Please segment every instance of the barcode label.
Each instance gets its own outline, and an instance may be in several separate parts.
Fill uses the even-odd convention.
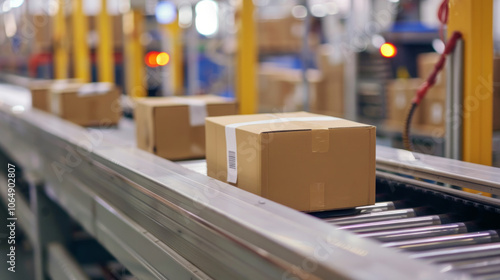
[[[229,126],[226,126],[226,140],[227,162],[227,182],[235,184],[237,183],[237,164],[238,166],[237,159],[237,148],[236,133],[235,129]]]
[[[236,153],[233,151],[228,151],[228,165],[229,169],[237,170],[236,169]]]

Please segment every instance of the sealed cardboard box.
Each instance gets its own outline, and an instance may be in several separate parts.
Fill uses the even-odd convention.
[[[49,93],[52,87],[56,88],[65,84],[78,83],[78,79],[63,79],[61,80],[36,80],[30,83],[29,87],[31,92],[32,107],[46,112],[50,112],[49,99]]]
[[[333,117],[303,112],[296,113],[266,114],[216,117],[206,118],[207,164],[207,174],[216,179],[230,183],[242,189],[264,197],[300,211],[318,211],[351,208],[363,205],[369,205],[375,203],[375,127]]]
[[[415,79],[402,79],[394,80],[390,81],[387,87],[387,95],[388,117],[388,123],[392,125],[400,127],[400,126],[404,125],[406,118],[411,106],[411,103],[416,94],[418,88],[421,84],[422,80],[417,78]],[[412,121],[413,124],[421,124],[421,110],[417,110],[414,114]]]
[[[48,98],[49,105],[52,113],[57,115],[64,119],[83,126],[88,126],[115,125],[119,122],[121,115],[120,92],[112,83],[91,83],[87,84],[71,83],[69,84],[59,84],[52,86]]]
[[[433,52],[435,53],[423,53],[417,56],[417,68],[418,76],[423,79],[427,79],[434,69],[435,65],[438,61],[440,57],[440,54]],[[437,74],[435,86],[440,87],[438,86],[445,87],[446,85],[446,68],[442,67],[444,68]]]
[[[205,117],[210,116],[215,116],[232,115],[237,114],[237,106],[235,102],[226,98],[209,95],[204,95],[200,96],[178,97],[159,97],[141,98],[136,101],[134,115],[136,123],[136,136],[138,148],[148,151],[166,159],[175,160],[198,158],[203,158],[205,154]]]

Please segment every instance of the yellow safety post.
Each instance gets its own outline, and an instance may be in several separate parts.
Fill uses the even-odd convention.
[[[84,13],[83,8],[83,0],[72,0],[72,19],[73,41],[73,59],[74,73],[75,77],[83,82],[91,82],[90,69],[90,55],[89,48],[87,40],[88,30],[88,22],[87,18]]]
[[[54,75],[55,79],[68,79],[68,65],[69,61],[68,46],[67,33],[65,19],[65,0],[57,0],[58,8],[57,12],[54,17],[53,30],[54,59]]]
[[[464,54],[464,109],[463,160],[484,165],[491,165],[492,161],[492,101],[493,43],[493,33],[492,29],[493,21],[493,0],[483,0],[479,1],[469,0],[450,0],[448,32],[457,31],[462,32],[465,47]]]
[[[238,46],[237,56],[236,79],[236,87],[237,97],[239,101],[241,114],[252,114],[257,112],[257,106],[258,102],[257,98],[257,86],[256,71],[257,57],[256,34],[256,27],[254,17],[254,5],[252,0],[242,0],[239,12]]]
[[[177,19],[171,23],[163,25],[164,34],[166,35],[170,43],[170,65],[172,80],[171,78],[173,93],[176,95],[183,95],[183,82],[184,78],[183,71],[183,56],[182,35],[182,31],[178,23]]]
[[[103,82],[115,83],[114,60],[114,49],[112,43],[113,34],[112,33],[112,21],[107,9],[107,0],[101,0],[101,9],[97,17],[97,26],[99,37],[99,43],[97,48],[98,68],[98,81]]]
[[[125,37],[124,50],[125,48],[126,91],[129,96],[134,97],[143,97],[148,95],[144,84],[145,77],[144,52],[140,39],[143,32],[143,16],[141,11],[136,9],[132,9],[126,13],[123,18],[123,22]]]
[[[463,104],[463,161],[486,165],[492,165],[492,101],[493,43],[493,0],[449,0],[449,15],[448,32],[458,31],[462,32],[464,43],[464,54],[463,93],[464,97]]]

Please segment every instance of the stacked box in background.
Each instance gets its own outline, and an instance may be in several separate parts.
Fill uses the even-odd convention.
[[[399,79],[390,81],[387,86],[387,100],[388,112],[387,125],[398,129],[403,127],[407,116],[411,107],[411,103],[415,95],[418,88],[422,84],[422,79],[416,78],[412,79]],[[421,112],[421,108],[414,113],[412,120],[412,125],[419,125],[422,123]]]
[[[262,63],[259,69],[259,112],[264,113],[291,112],[303,109],[304,98],[303,97],[303,81],[301,69],[290,69],[279,67],[270,64]],[[322,79],[322,75],[318,70],[312,69],[308,69],[306,74],[309,82],[309,96],[311,104],[315,104],[314,98],[318,89],[318,85]]]
[[[344,65],[340,62],[332,62],[331,54],[334,50],[326,45],[320,47],[318,50],[318,58],[317,56],[318,67],[322,74],[322,80],[318,85],[317,90],[310,103],[310,112],[339,117],[344,117]]]
[[[285,18],[267,19],[259,19],[257,23],[258,47],[260,53],[268,53],[272,54],[285,53],[296,53],[300,52],[302,46],[303,32],[303,20],[292,17],[283,17]],[[310,33],[309,42],[310,48],[313,49],[318,45],[319,39],[314,33]]]
[[[300,211],[318,211],[351,208],[364,205],[372,205],[375,201],[375,142],[376,134],[375,127],[328,116],[300,112],[296,113],[248,115],[207,118],[206,123],[207,159],[207,176],[230,183],[242,189],[264,197]]]
[[[141,98],[136,100],[134,115],[136,126],[136,136],[138,148],[155,154],[161,157],[171,160],[177,160],[199,158],[205,157],[205,117],[210,116],[215,116],[232,115],[237,114],[237,104],[232,100],[216,96],[206,95],[201,96],[173,97],[155,97]]]
[[[48,99],[48,104],[50,108],[50,112],[76,124],[83,126],[108,126],[118,124],[121,117],[120,91],[112,83],[90,83],[86,84],[74,83],[58,84],[51,87]]]
[[[435,85],[429,90],[419,106],[419,109],[422,113],[422,120],[420,128],[424,131],[435,133],[438,129],[443,135],[446,124],[445,120],[446,112],[446,70],[444,67],[437,76]],[[423,53],[418,56],[417,61],[418,75],[425,81],[432,72],[441,55],[437,53]]]
[[[29,28],[33,30],[34,39],[32,53],[41,53],[52,52],[53,28],[53,20],[51,16],[47,15],[31,15],[28,22]]]

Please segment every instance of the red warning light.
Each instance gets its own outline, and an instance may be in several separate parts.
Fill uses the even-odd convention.
[[[163,66],[167,65],[170,61],[170,56],[169,54],[165,52],[160,52],[152,51],[148,53],[147,54],[145,58],[145,62],[148,67],[154,68],[159,66]]]
[[[380,47],[380,51],[381,55],[387,58],[391,58],[395,56],[397,54],[397,50],[395,46],[393,44],[389,43],[385,43]]]

